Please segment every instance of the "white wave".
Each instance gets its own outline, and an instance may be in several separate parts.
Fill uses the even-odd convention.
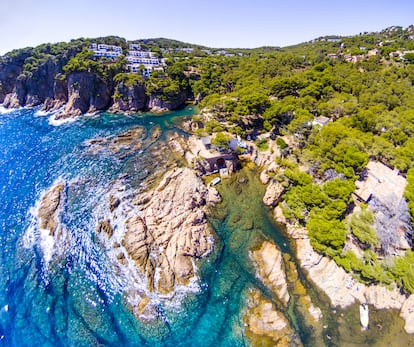
[[[37,223],[38,223],[36,216],[36,209],[35,207],[31,207],[29,211],[30,218],[31,220],[27,229],[23,235],[22,240],[23,246],[26,250],[27,249],[33,248],[39,235],[37,227]]]
[[[47,111],[46,111],[42,109],[37,110],[34,114],[35,117],[38,117],[51,116],[55,114],[61,113],[63,111],[64,107],[61,107],[55,110]]]
[[[40,231],[39,244],[42,250],[43,256],[43,258],[46,264],[49,264],[52,258],[55,248],[55,241],[54,237],[49,234],[49,230],[42,229],[38,230]]]
[[[59,119],[55,118],[58,116],[63,114],[64,112],[64,107],[63,107],[58,110],[53,112],[50,117],[49,120],[49,124],[53,126],[60,126],[66,124],[72,123],[80,119],[81,118],[96,118],[100,114],[99,112],[87,113],[84,114],[80,116],[74,117],[66,117]]]
[[[122,181],[118,179],[112,186],[110,190],[101,201],[101,206],[94,211],[96,224],[100,221],[105,220],[109,220],[113,229],[113,233],[110,239],[104,232],[98,235],[105,248],[111,262],[116,270],[114,275],[118,278],[113,280],[119,292],[125,293],[128,304],[132,307],[137,308],[143,298],[150,299],[143,314],[141,311],[139,314],[141,318],[150,320],[155,318],[156,313],[156,307],[161,305],[163,307],[173,311],[178,312],[182,309],[182,302],[191,294],[199,293],[201,290],[200,280],[198,276],[191,277],[187,285],[176,284],[173,291],[166,294],[162,294],[156,290],[152,292],[148,287],[148,279],[146,274],[139,269],[122,244],[125,234],[125,223],[128,219],[141,213],[131,201],[136,197],[137,192],[132,189],[128,189]],[[111,213],[108,204],[110,195],[120,200],[119,206]],[[154,273],[154,287],[157,288],[161,270],[158,266]],[[119,262],[118,257],[121,253],[125,259],[124,263]],[[192,260],[194,272],[198,271],[194,260]],[[113,246],[117,244],[116,248]]]
[[[88,118],[97,118],[95,117],[99,116],[100,112],[96,111],[97,112],[85,113],[83,116],[83,117]]]
[[[57,119],[56,116],[60,115],[62,111],[60,111],[51,115],[49,119],[49,124],[53,126],[60,126],[64,124],[67,124],[75,122],[80,117],[72,117]]]
[[[24,234],[22,239],[24,248],[28,249],[38,245],[42,251],[44,264],[47,267],[54,255],[61,255],[65,250],[68,236],[65,227],[58,220],[55,233],[58,237],[51,236],[49,230],[40,228],[39,223],[39,210],[41,202],[43,198],[51,188],[49,187],[41,193],[39,198],[36,202],[34,206],[30,208],[29,213],[31,220],[27,229]],[[50,186],[52,187],[66,182],[60,177]],[[57,213],[59,220],[64,207],[62,202]]]
[[[22,109],[21,107],[17,108],[6,108],[2,105],[4,104],[0,104],[0,114],[7,114]]]

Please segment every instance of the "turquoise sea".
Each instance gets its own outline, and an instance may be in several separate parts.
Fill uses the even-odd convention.
[[[325,297],[314,288],[296,265],[291,244],[280,228],[273,223],[270,212],[260,203],[265,189],[258,181],[256,168],[245,168],[230,180],[218,186],[225,201],[211,212],[210,222],[215,231],[215,245],[213,254],[199,263],[200,290],[196,294],[190,293],[179,307],[166,307],[160,301],[157,319],[151,322],[139,322],[130,311],[124,297],[122,284],[113,272],[110,260],[95,234],[96,214],[104,202],[102,198],[110,190],[114,181],[121,176],[130,188],[138,187],[155,170],[168,163],[169,154],[165,152],[165,162],[154,161],[149,148],[125,155],[118,155],[108,152],[91,155],[84,143],[94,138],[112,136],[141,125],[149,132],[159,125],[163,134],[157,141],[165,141],[169,133],[177,130],[177,123],[196,111],[190,107],[183,110],[162,115],[146,114],[123,116],[104,113],[57,126],[51,125],[49,116],[39,115],[38,109],[22,109],[0,114],[0,185],[1,197],[0,220],[0,346],[249,346],[242,317],[246,310],[246,299],[250,289],[256,288],[286,314],[298,337],[305,346],[392,346],[413,345],[413,339],[402,331],[403,323],[396,312],[372,312],[372,328],[366,334],[360,331],[356,307],[341,312],[330,308]],[[249,250],[259,246],[263,240],[272,240],[290,258],[287,262],[299,272],[296,280],[303,285],[302,291],[292,289],[290,307],[283,308],[257,278],[248,256]],[[34,210],[41,195],[59,178],[70,182],[66,192],[66,201],[61,220],[71,237],[70,247],[61,251],[50,263],[46,264],[36,228]],[[324,315],[320,325],[312,327],[300,308],[303,289],[321,309]]]

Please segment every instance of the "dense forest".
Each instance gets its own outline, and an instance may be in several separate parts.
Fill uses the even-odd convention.
[[[278,168],[273,177],[287,187],[280,206],[290,222],[306,226],[313,247],[319,252],[330,257],[364,283],[397,284],[409,292],[414,292],[414,277],[411,270],[414,260],[414,254],[410,249],[404,252],[398,251],[396,232],[402,230],[412,248],[412,225],[414,190],[413,164],[414,160],[414,67],[410,52],[414,47],[412,27],[405,30],[397,27],[374,34],[363,34],[350,38],[321,38],[312,42],[271,52],[252,52],[248,56],[227,58],[218,57],[191,62],[200,72],[200,79],[191,84],[194,95],[201,95],[201,106],[206,112],[204,132],[216,133],[213,139],[223,142],[217,133],[246,135],[270,132],[283,150],[288,147],[282,137],[291,136],[294,142],[281,158],[277,158]],[[401,172],[408,180],[405,196],[406,200],[390,201],[385,207],[374,200],[355,209],[352,193],[369,160],[375,160]],[[321,128],[311,125],[316,116],[325,116],[331,121]],[[346,239],[352,239],[361,251],[362,257],[346,246]],[[256,144],[263,147],[266,137]]]
[[[414,293],[414,273],[408,270],[414,265],[414,252],[408,250],[396,257],[390,230],[405,230],[410,246],[414,213],[414,26],[407,28],[393,27],[377,33],[364,33],[351,37],[323,37],[296,46],[281,48],[266,47],[250,50],[215,50],[165,39],[138,40],[142,47],[153,51],[167,63],[163,71],[155,71],[148,77],[127,72],[124,60],[94,59],[88,48],[92,41],[120,46],[126,51],[128,41],[115,37],[75,40],[69,43],[42,46],[14,51],[1,58],[1,65],[11,61],[16,65],[17,80],[23,81],[39,77],[39,72],[52,61],[56,67],[55,80],[66,81],[70,74],[87,71],[113,87],[113,100],[125,98],[121,85],[129,88],[144,86],[148,95],[156,94],[166,100],[176,99],[185,92],[188,101],[197,102],[203,112],[194,120],[200,123],[197,135],[214,134],[213,142],[224,146],[231,134],[255,136],[266,133],[275,138],[283,153],[277,160],[279,169],[272,176],[286,188],[280,207],[288,219],[307,228],[312,245],[317,251],[330,257],[363,282],[388,285],[395,282],[409,292]],[[383,219],[379,218],[375,207],[364,204],[354,211],[352,195],[355,186],[369,160],[379,161],[393,169],[399,170],[407,179],[405,198],[382,211]],[[363,252],[362,258],[344,246],[348,237],[353,238]],[[316,116],[325,116],[331,121],[323,127],[311,126]],[[0,88],[0,95],[8,93],[7,79],[3,78]],[[266,148],[266,136],[257,143],[259,148]],[[289,145],[283,140],[289,135],[293,140]]]

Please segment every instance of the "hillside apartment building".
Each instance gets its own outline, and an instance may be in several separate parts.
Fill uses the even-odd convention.
[[[140,72],[147,77],[155,70],[163,70],[162,64],[161,62],[154,52],[141,50],[140,44],[130,44],[129,49],[125,57],[128,62],[127,66],[131,72],[137,73]],[[118,46],[94,43],[92,43],[89,48],[94,52],[94,57],[98,58],[103,57],[114,59],[120,57],[123,53],[122,47]]]

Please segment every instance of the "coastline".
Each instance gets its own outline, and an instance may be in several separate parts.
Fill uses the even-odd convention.
[[[400,317],[404,319],[405,323],[405,331],[409,334],[414,333],[414,295],[409,296],[401,294],[396,285],[391,289],[378,285],[366,285],[357,281],[333,260],[316,252],[311,245],[305,228],[294,225],[290,223],[284,218],[281,210],[276,207],[274,215],[276,221],[286,227],[286,231],[293,241],[295,245],[296,256],[302,269],[306,271],[308,278],[321,290],[327,295],[333,307],[346,308],[356,303],[371,305],[380,310],[395,309],[400,311]]]

